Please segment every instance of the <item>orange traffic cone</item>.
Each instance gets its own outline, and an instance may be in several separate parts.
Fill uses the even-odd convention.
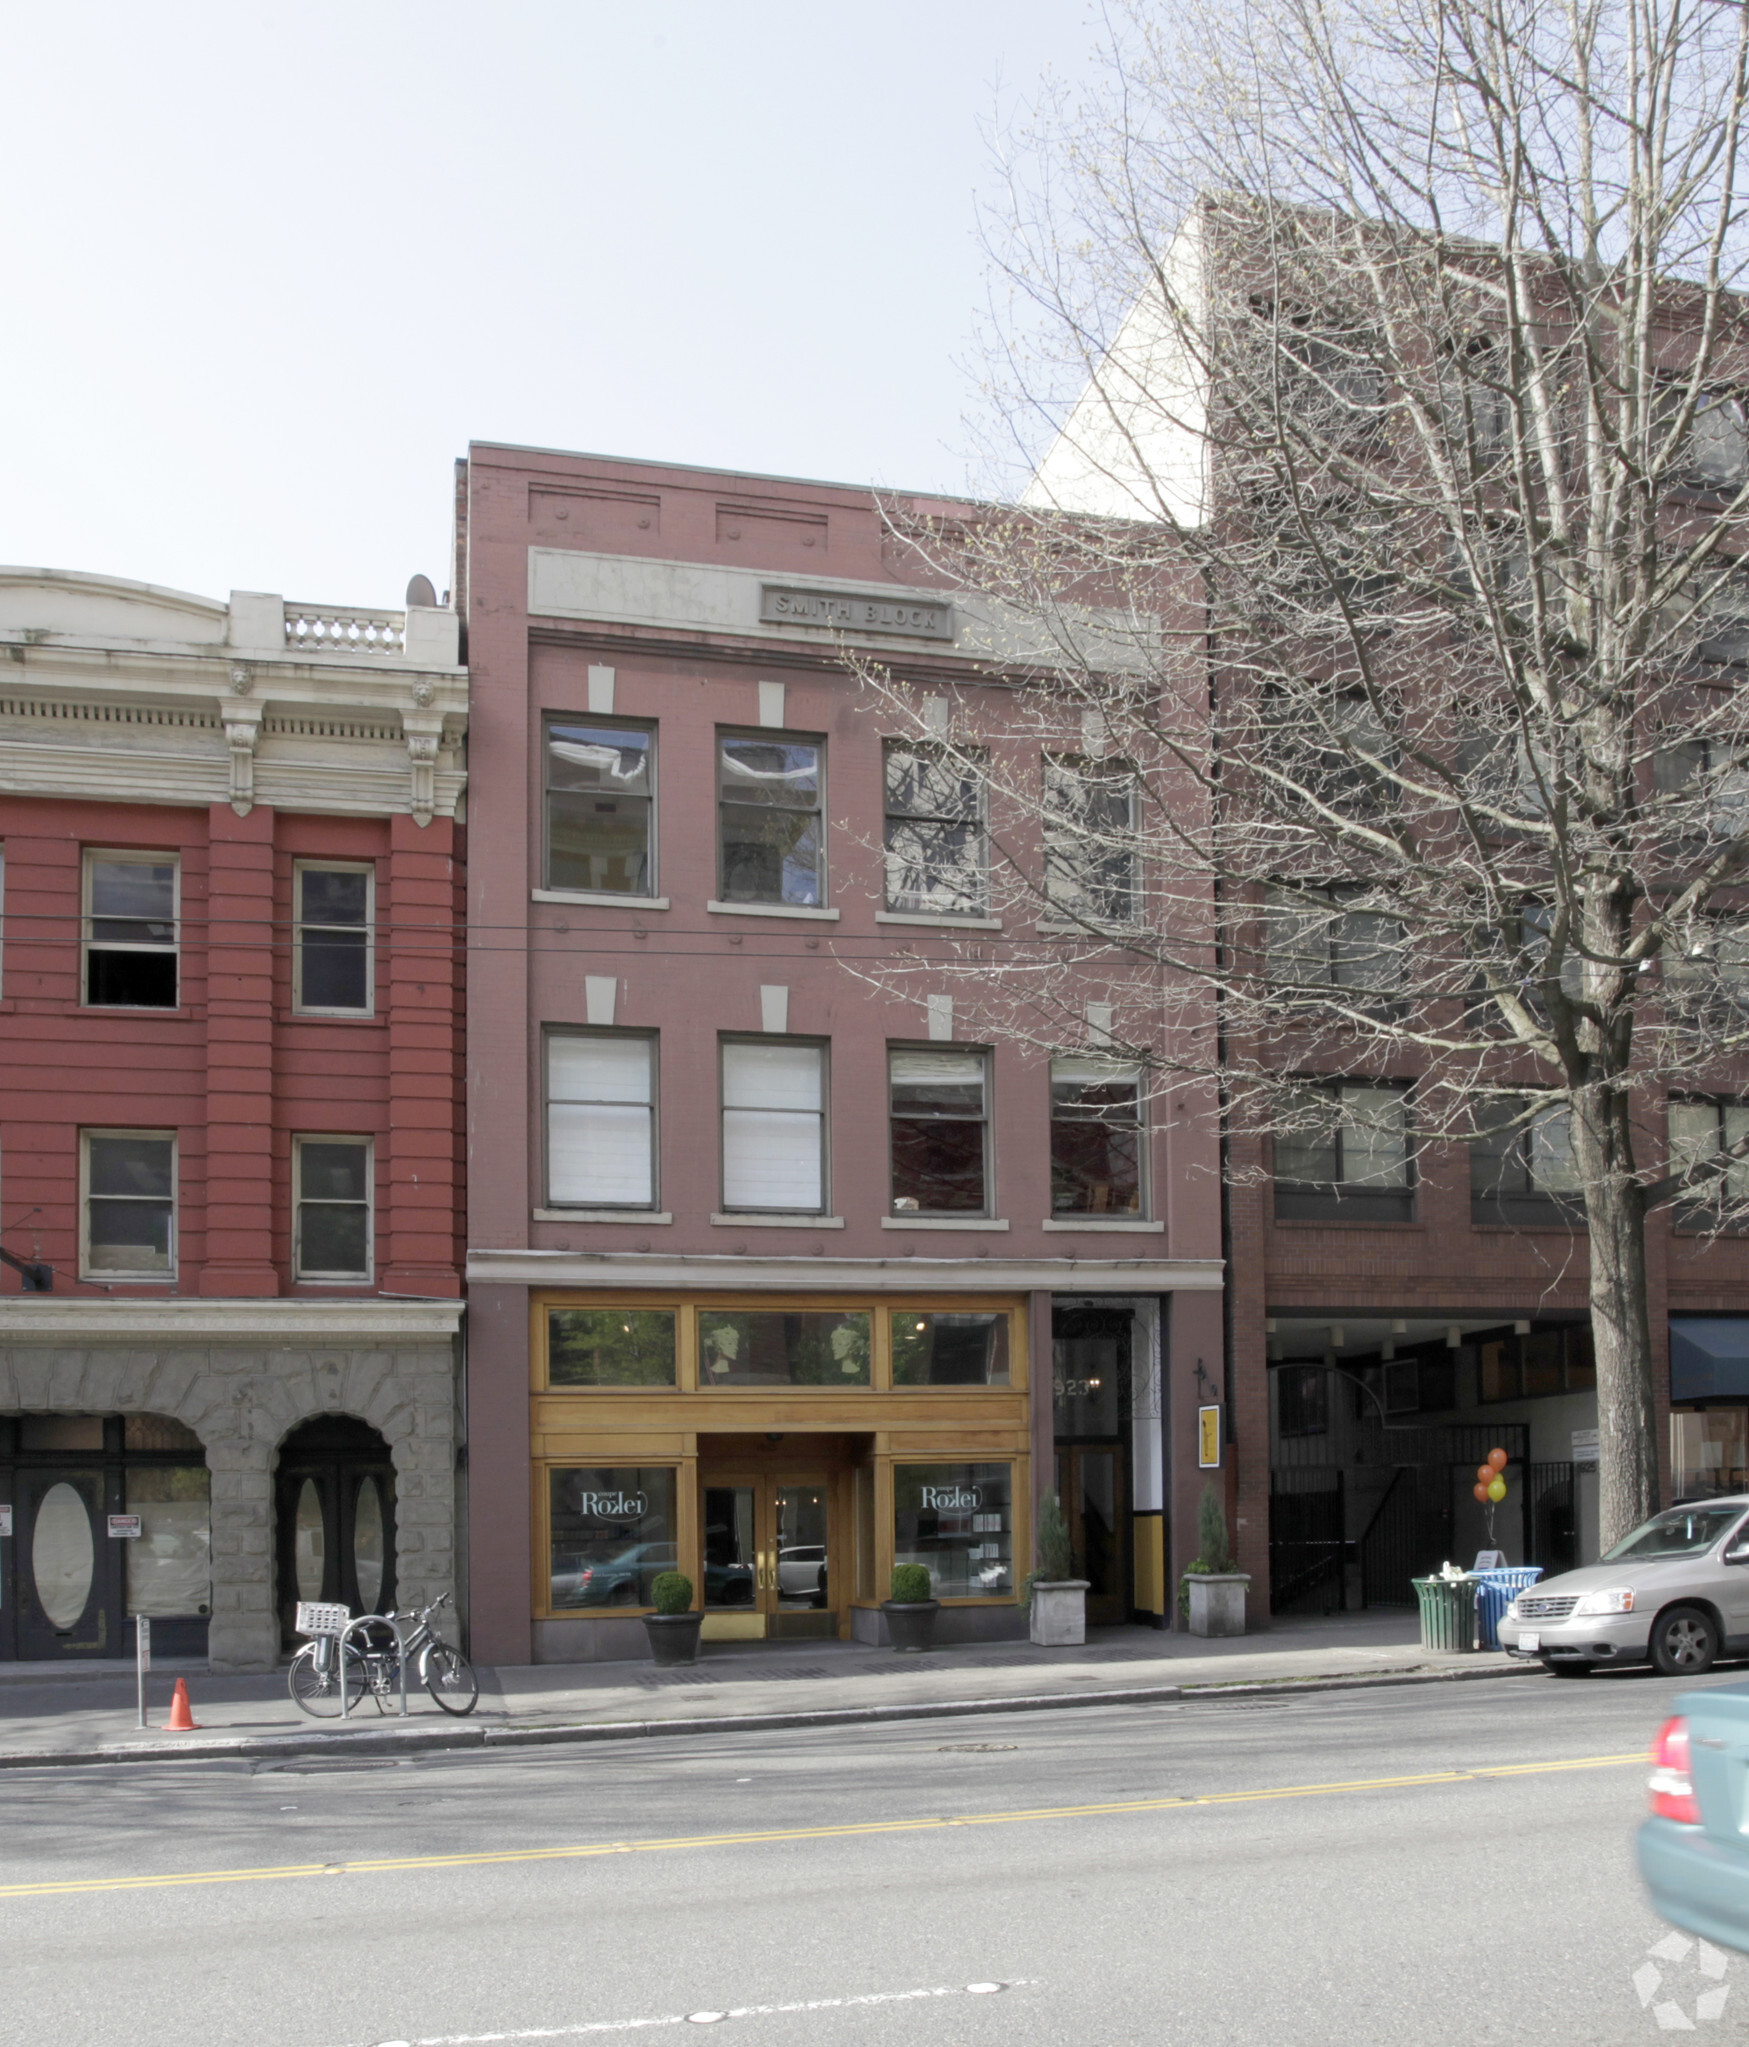
[[[198,1731],[199,1724],[192,1719],[186,1681],[178,1676],[175,1685],[169,1718],[161,1731]]]

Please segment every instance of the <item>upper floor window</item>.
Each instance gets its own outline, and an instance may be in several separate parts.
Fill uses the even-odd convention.
[[[1272,991],[1339,992],[1357,1000],[1399,992],[1404,970],[1402,925],[1388,914],[1357,906],[1363,891],[1349,886],[1290,888],[1284,885],[1268,889],[1265,907],[1265,978]]]
[[[1563,1103],[1538,1108],[1530,1098],[1507,1098],[1488,1106],[1478,1117],[1479,1133],[1470,1146],[1471,1208],[1473,1222],[1552,1227],[1570,1226],[1584,1217],[1581,1175],[1573,1154],[1569,1112]]]
[[[1328,1433],[1330,1418],[1329,1387],[1330,1374],[1326,1367],[1310,1364],[1289,1364],[1273,1368],[1270,1375],[1277,1394],[1277,1432],[1280,1437],[1304,1437]]]
[[[545,733],[546,817],[546,884],[549,888],[638,897],[652,896],[655,886],[654,829],[654,731],[621,725],[552,719]]]
[[[1143,1155],[1140,1071],[1136,1067],[1085,1057],[1062,1057],[1051,1063],[1051,1206],[1053,1215],[1140,1216],[1143,1203]]]
[[[641,1033],[609,1031],[551,1031],[546,1040],[547,1200],[554,1206],[653,1209],[656,1196],[655,1101],[655,1038]]]
[[[1414,1212],[1414,1166],[1406,1093],[1400,1086],[1342,1081],[1300,1089],[1290,1103],[1291,1125],[1274,1136],[1274,1213],[1278,1219],[1368,1222],[1411,1220]]]
[[[1749,918],[1719,914],[1698,915],[1681,934],[1680,944],[1665,951],[1662,973],[1667,994],[1674,1005],[1684,1011],[1713,1010],[1726,1015],[1749,1010]]]
[[[1749,1145],[1749,1103],[1690,1099],[1668,1103],[1669,1167],[1674,1174],[1733,1153],[1738,1146]],[[1690,1230],[1716,1228],[1726,1222],[1738,1223],[1749,1211],[1749,1156],[1731,1156],[1720,1172],[1700,1180],[1676,1201],[1676,1228]]]
[[[369,1280],[372,1274],[372,1142],[365,1137],[301,1136],[294,1138],[294,1267],[299,1280]]]
[[[178,859],[161,853],[89,852],[84,855],[84,1001],[89,1006],[176,1007],[178,1002]]]
[[[816,1213],[825,1208],[825,1048],[819,1045],[752,1040],[725,1040],[721,1046],[722,1196],[724,1209]]]
[[[142,1131],[89,1131],[82,1133],[82,1215],[81,1270],[88,1277],[165,1279],[175,1274],[176,1144],[174,1133]]]
[[[1682,439],[1665,474],[1667,481],[1698,492],[1738,491],[1749,478],[1749,433],[1742,394],[1728,389],[1710,389],[1699,392]],[[1659,390],[1655,416],[1660,432],[1668,434],[1690,398],[1687,380],[1676,379]]]
[[[1749,666],[1749,570],[1738,564],[1711,588],[1694,619],[1699,635],[1696,654],[1703,663],[1738,668]],[[1703,570],[1703,581],[1712,582],[1712,572]]]
[[[949,915],[982,915],[987,901],[985,847],[982,796],[975,771],[944,746],[928,743],[888,741],[884,756],[886,906],[889,911]]]
[[[985,1052],[893,1048],[889,1054],[892,1184],[892,1207],[895,1214],[980,1214],[988,1212],[988,1064]]]
[[[724,734],[719,737],[718,762],[721,898],[726,902],[820,908],[824,894],[823,749],[818,742],[760,734]]]
[[[293,872],[296,904],[293,968],[295,1009],[311,1013],[367,1015],[374,1009],[372,926],[374,871],[370,866],[299,863]]]
[[[1136,776],[1127,763],[1047,757],[1044,764],[1044,887],[1047,906],[1076,919],[1100,923],[1129,923],[1136,915]]]

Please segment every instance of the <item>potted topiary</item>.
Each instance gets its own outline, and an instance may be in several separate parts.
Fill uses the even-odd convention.
[[[1048,1491],[1040,1496],[1035,1543],[1039,1566],[1024,1581],[1030,1612],[1030,1640],[1044,1646],[1076,1646],[1085,1643],[1085,1600],[1089,1581],[1072,1576],[1073,1565],[1071,1533],[1056,1492]]]
[[[654,1663],[663,1667],[696,1663],[703,1613],[692,1609],[693,1587],[691,1579],[677,1571],[664,1571],[655,1578],[651,1592],[656,1611],[643,1617]]]
[[[1187,1566],[1183,1580],[1190,1633],[1203,1637],[1242,1636],[1246,1630],[1246,1597],[1250,1581],[1248,1573],[1234,1571],[1223,1505],[1213,1486],[1205,1488],[1199,1508],[1199,1556]]]
[[[892,1572],[889,1599],[882,1604],[892,1648],[899,1651],[924,1652],[931,1648],[940,1602],[932,1596],[930,1571],[919,1563],[896,1564]]]

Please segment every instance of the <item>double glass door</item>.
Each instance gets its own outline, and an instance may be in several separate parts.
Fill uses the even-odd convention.
[[[836,1598],[829,1567],[830,1488],[826,1476],[794,1477],[748,1472],[707,1474],[702,1485],[704,1580],[702,1601],[707,1635],[722,1638],[836,1637]]]
[[[1132,1526],[1128,1480],[1131,1463],[1131,1317],[1128,1310],[1059,1307],[1053,1318],[1053,1386],[1057,1489],[1070,1530],[1075,1569],[1088,1580],[1087,1619],[1097,1624],[1117,1624],[1130,1620]]]

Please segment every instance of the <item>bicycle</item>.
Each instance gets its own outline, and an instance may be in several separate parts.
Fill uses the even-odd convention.
[[[355,1698],[373,1697],[380,1716],[401,1683],[403,1662],[415,1683],[423,1686],[440,1710],[460,1717],[473,1711],[479,1697],[478,1679],[466,1655],[436,1634],[432,1619],[451,1599],[447,1592],[422,1611],[362,1617],[366,1624],[360,1635],[345,1635],[344,1657],[340,1653],[344,1630],[353,1623],[343,1607],[300,1607],[298,1626],[312,1638],[295,1655],[288,1671],[288,1688],[295,1703],[312,1717],[339,1717]],[[404,1637],[398,1624],[414,1624]]]

